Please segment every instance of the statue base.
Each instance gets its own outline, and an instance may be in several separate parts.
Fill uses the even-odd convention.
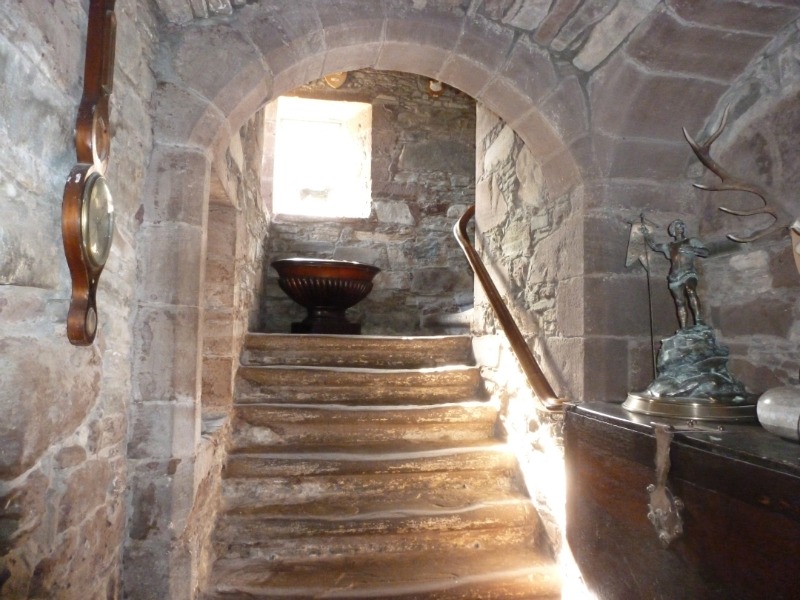
[[[622,406],[625,410],[655,416],[699,420],[756,421],[757,396],[747,392],[744,385],[733,377],[728,370],[729,349],[718,344],[712,328],[700,322],[692,327],[679,330],[676,334],[663,340],[656,365],[658,376],[643,392],[629,394]]]
[[[752,422],[757,420],[757,396],[748,394],[739,401],[727,401],[704,398],[680,397],[653,397],[643,393],[630,393],[622,406],[627,411],[659,417],[703,421],[747,421]]]

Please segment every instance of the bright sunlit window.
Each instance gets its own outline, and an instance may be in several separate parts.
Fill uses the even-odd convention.
[[[273,208],[276,214],[328,217],[368,217],[371,209],[371,138],[372,106],[365,103],[282,97],[278,99],[275,139],[275,162],[273,185]]]

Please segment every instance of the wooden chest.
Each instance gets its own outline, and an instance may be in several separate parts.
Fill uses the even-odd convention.
[[[565,418],[565,450],[567,474],[567,540],[589,588],[601,599],[800,599],[800,445],[767,434],[759,425],[724,425],[724,431],[713,431],[717,424],[699,426],[712,432],[676,433],[670,447],[671,465],[667,487],[683,501],[683,536],[664,548],[647,516],[649,496],[646,487],[655,481],[655,437],[650,418],[626,412],[616,403],[587,403],[569,408]],[[688,422],[657,419],[683,429]]]

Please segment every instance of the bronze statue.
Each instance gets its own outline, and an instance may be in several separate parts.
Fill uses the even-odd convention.
[[[671,266],[668,276],[668,285],[676,305],[680,329],[686,329],[688,313],[686,306],[687,299],[694,318],[695,325],[703,324],[700,309],[700,304],[696,290],[698,279],[694,264],[695,257],[705,258],[709,255],[709,251],[699,240],[686,237],[686,227],[683,221],[675,220],[669,225],[668,231],[675,241],[656,244],[644,223],[640,229],[648,246],[654,251],[662,253],[670,260]]]

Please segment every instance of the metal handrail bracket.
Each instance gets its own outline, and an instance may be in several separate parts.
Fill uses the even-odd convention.
[[[564,399],[558,397],[546,377],[497,289],[481,259],[468,237],[466,229],[469,221],[475,215],[475,205],[471,205],[457,222],[453,230],[455,236],[476,276],[481,284],[494,311],[539,403],[543,409],[549,412],[563,412],[566,403]]]

